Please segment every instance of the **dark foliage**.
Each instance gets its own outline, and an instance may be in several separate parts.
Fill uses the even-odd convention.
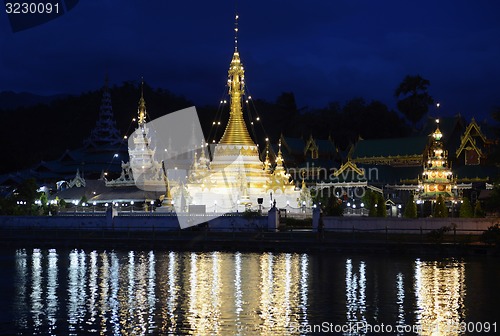
[[[395,96],[399,99],[397,103],[398,108],[414,126],[421,120],[424,115],[428,112],[429,106],[433,104],[433,100],[428,91],[428,86],[430,85],[430,81],[421,77],[420,75],[413,76],[407,75],[395,91]]]

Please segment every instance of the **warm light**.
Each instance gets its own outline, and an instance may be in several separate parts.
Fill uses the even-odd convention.
[[[127,136],[125,134],[124,139],[127,139]]]
[[[439,124],[440,120],[438,119],[434,120],[437,121],[435,122]]]
[[[256,120],[259,121],[260,119],[260,117],[257,117]]]

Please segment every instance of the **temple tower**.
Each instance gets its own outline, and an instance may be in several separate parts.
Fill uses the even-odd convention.
[[[85,145],[90,147],[109,146],[115,146],[121,144],[122,138],[116,126],[116,122],[113,114],[111,98],[108,85],[108,78],[106,76],[100,108],[99,117],[94,128],[91,132],[90,137],[85,141]]]
[[[436,129],[431,136],[432,137],[431,144],[428,151],[427,160],[424,164],[422,179],[419,180],[420,190],[419,198],[426,200],[435,200],[440,195],[446,200],[451,200],[455,199],[456,180],[449,166],[448,155],[448,151],[444,149],[442,138],[443,135],[439,128],[439,119],[436,119],[437,124]]]

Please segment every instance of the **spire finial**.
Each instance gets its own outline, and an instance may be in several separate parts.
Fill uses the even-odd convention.
[[[141,97],[139,101],[138,118],[138,124],[140,125],[144,123],[145,122],[146,114],[146,106],[144,98],[144,80],[142,76],[141,79]]]
[[[235,18],[235,24],[234,28],[235,36],[235,52],[239,51],[238,50],[238,22],[239,16],[237,12],[236,11]]]

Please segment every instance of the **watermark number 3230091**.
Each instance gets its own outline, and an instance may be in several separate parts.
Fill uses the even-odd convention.
[[[60,8],[60,4],[57,2],[51,3],[53,2],[5,2],[5,9],[7,14],[59,14]]]

